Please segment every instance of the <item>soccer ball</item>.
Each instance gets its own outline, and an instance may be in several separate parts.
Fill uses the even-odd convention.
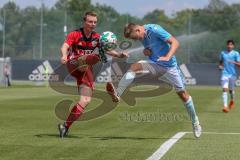
[[[101,47],[102,45],[104,49],[107,50],[112,50],[116,48],[117,38],[117,37],[114,33],[109,31],[106,31],[102,33],[100,37],[100,41]]]

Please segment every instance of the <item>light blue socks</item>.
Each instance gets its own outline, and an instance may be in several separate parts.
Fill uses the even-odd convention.
[[[227,107],[228,99],[228,93],[227,92],[223,92],[222,97],[223,99],[223,103],[224,107]]]
[[[130,70],[128,70],[125,74],[120,81],[118,85],[117,92],[118,96],[121,96],[125,90],[133,81],[136,75],[136,73]]]
[[[198,123],[198,118],[196,114],[194,104],[191,96],[189,96],[189,98],[187,102],[185,102],[185,106],[189,115],[191,119],[193,124]]]

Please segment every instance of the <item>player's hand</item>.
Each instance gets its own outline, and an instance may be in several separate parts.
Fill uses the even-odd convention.
[[[220,71],[221,70],[223,69],[223,65],[219,65],[218,67]]]
[[[152,53],[150,49],[146,48],[143,50],[143,54],[146,56],[150,56]]]
[[[123,51],[119,57],[120,58],[128,58],[129,56],[128,52],[124,51]]]
[[[228,62],[233,64],[237,64],[235,61],[231,61],[229,60]]]
[[[66,64],[67,62],[67,56],[62,56],[61,58],[61,62],[62,64]]]
[[[167,56],[161,56],[163,57],[159,57],[157,61],[169,61],[171,59]]]

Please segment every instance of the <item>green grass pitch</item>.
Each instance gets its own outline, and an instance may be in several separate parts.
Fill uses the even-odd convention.
[[[126,103],[122,102],[110,113],[94,120],[74,123],[71,129],[69,138],[61,139],[58,137],[57,124],[62,121],[56,117],[54,110],[56,103],[63,99],[69,99],[77,100],[78,96],[71,96],[58,93],[47,87],[16,86],[11,88],[0,88],[0,160],[41,160],[103,160],[141,160],[146,159],[154,153],[159,147],[162,144],[178,132],[185,131],[192,131],[190,122],[186,115],[186,110],[181,102],[173,91],[164,95],[157,97],[141,99],[137,99],[137,105],[133,107],[128,106]],[[169,160],[239,160],[240,154],[240,135],[203,134],[201,138],[197,140],[191,134],[187,134],[178,141],[166,154],[162,159]],[[222,113],[221,90],[219,87],[187,87],[194,100],[204,132],[232,133],[230,132],[240,133],[240,115],[239,100],[240,98],[239,89],[236,90],[236,103],[235,108],[228,113]],[[144,115],[149,115],[153,113],[157,113],[163,117],[144,119]],[[89,111],[98,104],[99,100],[94,99],[88,107]],[[177,115],[183,117],[179,119],[172,118]],[[142,117],[136,119],[136,115],[141,115]]]

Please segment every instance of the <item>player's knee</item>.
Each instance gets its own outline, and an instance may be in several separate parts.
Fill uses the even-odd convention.
[[[228,90],[228,88],[223,88],[223,92],[227,92]]]
[[[91,99],[90,97],[86,97],[84,100],[85,103],[88,104],[90,103]]]
[[[88,105],[90,103],[91,99],[91,97],[82,97],[80,101],[80,103],[84,106]]]
[[[182,98],[183,102],[187,102],[190,96],[188,95],[183,95]]]
[[[87,56],[85,60],[86,62],[86,64],[91,65],[93,65],[99,62],[100,60],[99,56],[95,54],[91,54]]]
[[[186,91],[181,91],[177,92],[177,93],[183,102],[187,102],[190,96]]]
[[[135,72],[142,70],[142,65],[139,63],[135,63],[131,65],[130,70],[134,71]]]

